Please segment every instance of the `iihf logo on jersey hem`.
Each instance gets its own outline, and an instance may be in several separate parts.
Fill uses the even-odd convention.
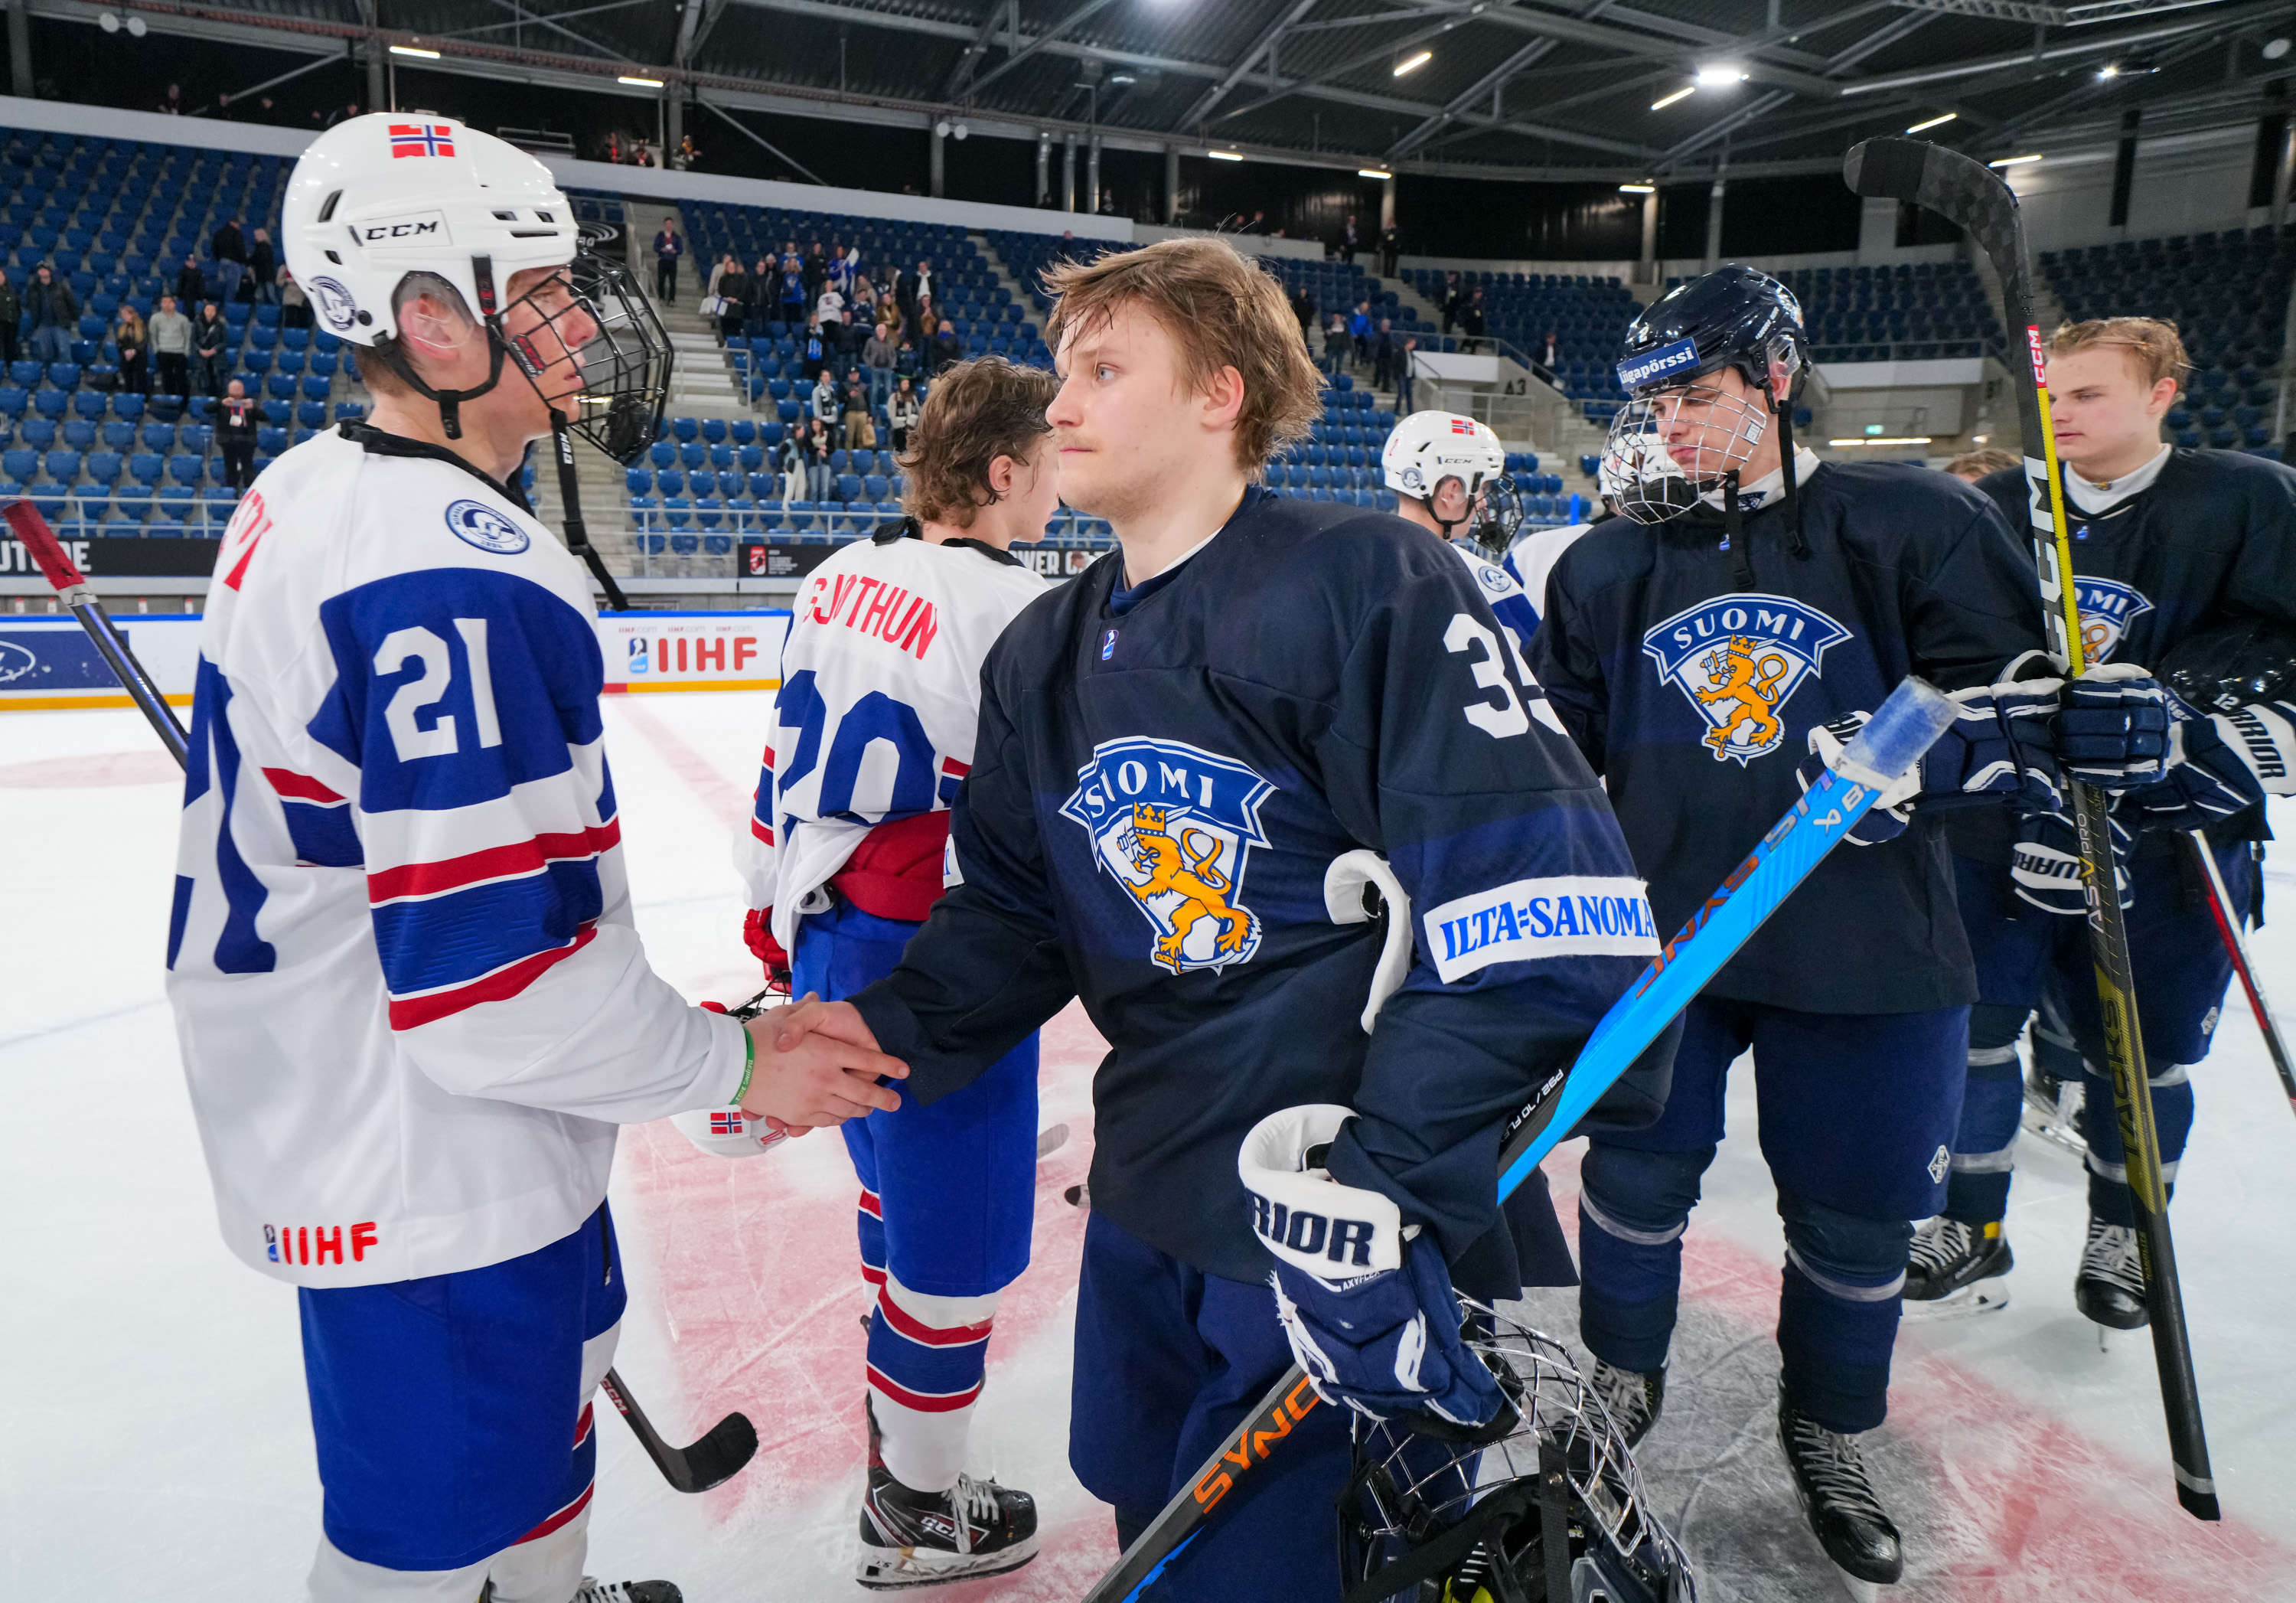
[[[444,514],[449,530],[470,545],[496,555],[516,555],[528,549],[531,540],[527,531],[501,512],[474,500],[454,501]]]
[[[2134,587],[2118,580],[2076,575],[2074,584],[2080,616],[2083,649],[2087,664],[2093,666],[2108,660],[2136,618],[2154,609],[2151,601]]]
[[[1698,604],[1653,627],[1644,636],[1644,648],[1657,664],[1662,678],[1674,682],[1710,727],[1702,740],[1718,761],[1734,760],[1743,765],[1780,747],[1786,730],[1781,710],[1806,678],[1820,674],[1823,654],[1830,645],[1850,637],[1850,632],[1817,609],[1791,598],[1756,593],[1739,593]]]
[[[1275,787],[1243,764],[1177,742],[1134,737],[1101,744],[1078,774],[1078,788],[1059,810],[1090,834],[1095,862],[1121,885],[1151,927],[1146,957],[1172,974],[1249,961],[1261,940],[1260,920],[1240,899],[1250,846],[1267,843],[1259,819],[1259,807]]]

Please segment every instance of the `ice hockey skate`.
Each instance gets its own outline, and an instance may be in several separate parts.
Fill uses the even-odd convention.
[[[1830,1431],[1780,1399],[1777,1434],[1792,1476],[1798,1497],[1822,1548],[1850,1584],[1852,1596],[1871,1596],[1866,1588],[1896,1583],[1903,1571],[1899,1533],[1875,1496],[1862,1461],[1858,1436]]]
[[[2037,1065],[2030,1070],[2024,1086],[2025,1108],[2021,1121],[2023,1129],[2039,1139],[2078,1157],[2086,1158],[2087,1148],[2079,1129],[2079,1119],[2085,1097],[2085,1088],[2080,1081],[2061,1080]]]
[[[660,1580],[602,1582],[586,1574],[570,1603],[682,1603],[682,1591],[674,1582]],[[493,1603],[493,1586],[490,1580],[483,1586],[479,1603]]]
[[[1638,1444],[1652,1427],[1662,1411],[1665,1386],[1665,1368],[1644,1374],[1620,1368],[1596,1359],[1588,1372],[1589,1382],[1629,1448]]]
[[[2112,1329],[2131,1330],[2144,1328],[2149,1321],[2143,1270],[2135,1229],[2112,1225],[2092,1215],[2075,1285],[2074,1301],[2080,1313],[2099,1326]]]
[[[1934,1322],[2001,1311],[2009,1304],[2009,1292],[1998,1280],[2013,1266],[2013,1257],[1998,1221],[1980,1228],[1941,1217],[1923,1222],[1913,1241],[1904,1291],[1903,1319],[1914,1322]]]
[[[857,1583],[871,1590],[898,1590],[936,1585],[1005,1573],[1026,1565],[1037,1555],[1039,1541],[1034,1501],[1030,1494],[960,1474],[955,1485],[943,1492],[918,1492],[898,1482],[882,1462],[879,1431],[870,1410],[868,1483],[860,1514],[861,1555],[853,1572]]]

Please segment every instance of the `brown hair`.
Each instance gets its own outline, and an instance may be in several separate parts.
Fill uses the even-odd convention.
[[[1243,397],[1234,432],[1236,462],[1256,481],[1271,456],[1307,435],[1323,410],[1323,376],[1307,355],[1298,324],[1279,283],[1222,239],[1168,240],[1139,249],[1103,255],[1087,265],[1059,260],[1044,271],[1044,283],[1056,300],[1047,325],[1047,341],[1056,352],[1068,335],[1104,325],[1124,306],[1136,306],[1160,323],[1178,349],[1183,380],[1195,391],[1203,391],[1224,367],[1234,366],[1242,379]]]
[[[2191,366],[2176,323],[2170,320],[2133,316],[2117,316],[2060,325],[2049,340],[2047,353],[2052,358],[2103,347],[2117,347],[2126,350],[2147,389],[2164,378],[2175,378],[2181,388]]]
[[[897,460],[906,477],[902,497],[903,511],[919,520],[970,529],[980,508],[998,499],[990,484],[990,470],[999,456],[1024,462],[1050,429],[1045,414],[1058,389],[1058,380],[1042,369],[1019,366],[1001,357],[989,356],[953,365],[935,379],[906,452]]]
[[[1999,447],[1985,447],[1958,454],[1946,464],[1944,471],[1950,474],[1971,478],[1980,478],[2000,470],[2019,466],[2023,459],[2016,453]]]

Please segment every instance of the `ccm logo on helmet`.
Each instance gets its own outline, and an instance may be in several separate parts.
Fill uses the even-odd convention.
[[[416,240],[450,242],[451,237],[446,226],[443,212],[433,211],[392,219],[385,219],[359,226],[357,230],[362,243],[372,243],[395,240]]]
[[[1367,1267],[1375,1227],[1370,1221],[1329,1218],[1319,1213],[1291,1209],[1257,1195],[1252,1196],[1255,1231],[1274,1243],[1308,1255],[1322,1252],[1332,1262]]]

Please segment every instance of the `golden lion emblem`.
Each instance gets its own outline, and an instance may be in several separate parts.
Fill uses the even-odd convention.
[[[1177,839],[1169,833],[1167,810],[1145,802],[1134,804],[1129,857],[1143,881],[1123,881],[1130,893],[1144,905],[1152,898],[1172,893],[1183,899],[1168,913],[1169,931],[1155,941],[1156,961],[1177,972],[1185,961],[1182,949],[1191,930],[1201,919],[1213,919],[1219,926],[1215,938],[1213,963],[1241,957],[1256,930],[1256,916],[1227,902],[1232,882],[1214,867],[1222,846],[1208,831],[1183,826]]]
[[[1734,732],[1744,731],[1743,749],[1760,750],[1774,743],[1783,732],[1780,721],[1771,711],[1779,698],[1778,683],[1790,673],[1792,663],[1784,653],[1759,654],[1759,643],[1746,637],[1734,637],[1701,661],[1700,667],[1712,683],[1710,688],[1693,688],[1692,693],[1704,707],[1726,706],[1718,724],[1702,737],[1703,744],[1720,754]]]

